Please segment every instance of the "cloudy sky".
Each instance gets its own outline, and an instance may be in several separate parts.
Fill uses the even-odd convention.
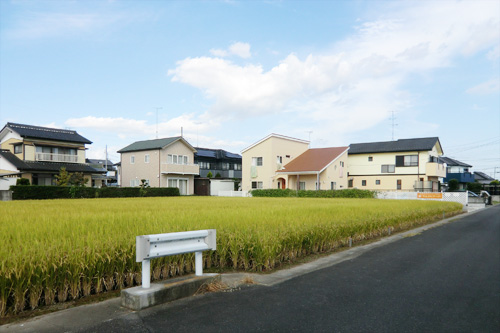
[[[312,147],[342,146],[360,142],[389,141],[393,139],[439,136],[445,155],[473,165],[474,170],[500,174],[500,2],[495,0],[479,1],[185,1],[62,1],[0,0],[0,127],[9,122],[74,129],[93,142],[87,156],[103,159],[106,145],[111,161],[119,161],[117,150],[135,141],[180,135],[182,126],[184,135],[193,146],[225,149],[235,153],[273,132],[312,141]]]

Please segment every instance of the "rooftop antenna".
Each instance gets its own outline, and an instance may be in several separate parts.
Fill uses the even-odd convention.
[[[390,118],[392,126],[392,141],[394,141],[394,130],[395,126],[399,125],[395,123],[395,119],[396,119],[395,115],[396,111],[393,110],[389,112],[391,113],[391,118]]]
[[[156,111],[156,139],[158,139],[158,114],[159,110],[163,109],[161,108],[163,107],[155,107]]]
[[[181,127],[181,137],[183,137],[183,127]]]
[[[311,133],[313,133],[313,131],[312,130],[308,131],[305,132],[309,134],[309,141],[308,139],[309,143],[309,147],[308,148],[312,147],[311,146]]]

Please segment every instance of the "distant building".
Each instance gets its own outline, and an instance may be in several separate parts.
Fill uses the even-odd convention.
[[[122,187],[135,187],[140,186],[143,180],[148,185],[152,187],[177,187],[182,195],[190,195],[194,194],[194,176],[199,175],[199,166],[194,163],[194,154],[197,150],[192,146],[182,137],[171,137],[153,140],[137,141],[125,147],[118,151],[121,155],[121,159],[119,168],[120,174],[120,183]]]
[[[200,172],[199,177],[207,177],[208,173],[210,172],[214,178],[219,173],[220,178],[232,178],[241,179],[242,161],[241,155],[232,153],[221,149],[215,149],[195,147],[196,151],[194,154],[194,163],[199,165]]]
[[[63,166],[69,173],[82,173],[87,181],[86,186],[91,186],[91,176],[100,172],[86,163],[85,155],[86,151],[86,145],[93,143],[75,131],[13,123],[7,123],[0,132],[0,176],[4,178],[9,176],[14,179],[19,177],[28,179],[32,185],[56,185],[55,177]]]
[[[494,181],[495,179],[484,173],[479,171],[475,171],[474,174],[475,181],[476,181],[482,184],[487,185]]]
[[[466,190],[466,184],[475,181],[475,177],[471,170],[472,166],[468,164],[451,158],[445,157],[440,157],[439,160],[447,165],[446,172],[446,176],[443,180],[443,183],[448,183],[452,179],[456,179],[459,183],[459,190]]]
[[[91,180],[92,178],[92,187],[113,186],[117,186],[117,170],[115,165],[110,160],[96,159],[86,159],[87,164],[88,164],[95,169],[99,171],[99,173],[93,174]]]

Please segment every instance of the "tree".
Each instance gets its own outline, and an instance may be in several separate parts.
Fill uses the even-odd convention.
[[[490,182],[490,185],[500,185],[500,181],[498,180],[494,180]]]
[[[459,181],[456,179],[450,179],[448,183],[448,191],[450,192],[457,191],[459,187]]]
[[[70,174],[70,177],[69,184],[73,186],[78,186],[80,187],[85,186],[85,185],[88,181],[88,179],[84,177],[83,173],[79,172],[74,173]]]
[[[31,184],[30,183],[29,179],[25,178],[18,178],[16,181],[16,185],[22,186],[26,186]]]
[[[207,178],[212,178],[213,176],[212,172],[210,170],[207,174]]]
[[[221,178],[221,175],[218,171],[217,174],[216,173],[215,178]]]
[[[68,186],[70,183],[71,178],[71,174],[68,172],[67,171],[65,167],[61,167],[58,175],[55,175],[56,181],[56,185],[59,186]]]
[[[467,190],[475,193],[478,194],[481,192],[482,188],[482,184],[481,184],[477,182],[469,182],[471,183],[467,183]]]

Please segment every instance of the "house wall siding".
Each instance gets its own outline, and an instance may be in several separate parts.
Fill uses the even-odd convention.
[[[277,156],[282,156],[282,165],[285,165],[308,149],[309,144],[283,138],[273,136],[247,150],[242,153],[242,191],[248,191],[252,190],[252,181],[262,182],[264,189],[276,188],[275,176],[279,166],[277,162]],[[252,177],[252,157],[263,157],[263,165],[254,167],[257,173],[257,177]],[[286,157],[288,154],[289,158]]]
[[[121,154],[121,163],[122,167],[121,180],[121,185],[125,187],[131,187],[131,180],[138,181],[137,185],[141,184],[141,179],[147,179],[152,187],[160,187],[159,180],[159,154],[158,150],[146,150],[144,151],[127,152]],[[149,163],[145,163],[145,155],[149,155]],[[134,156],[134,163],[131,163],[131,157]]]

